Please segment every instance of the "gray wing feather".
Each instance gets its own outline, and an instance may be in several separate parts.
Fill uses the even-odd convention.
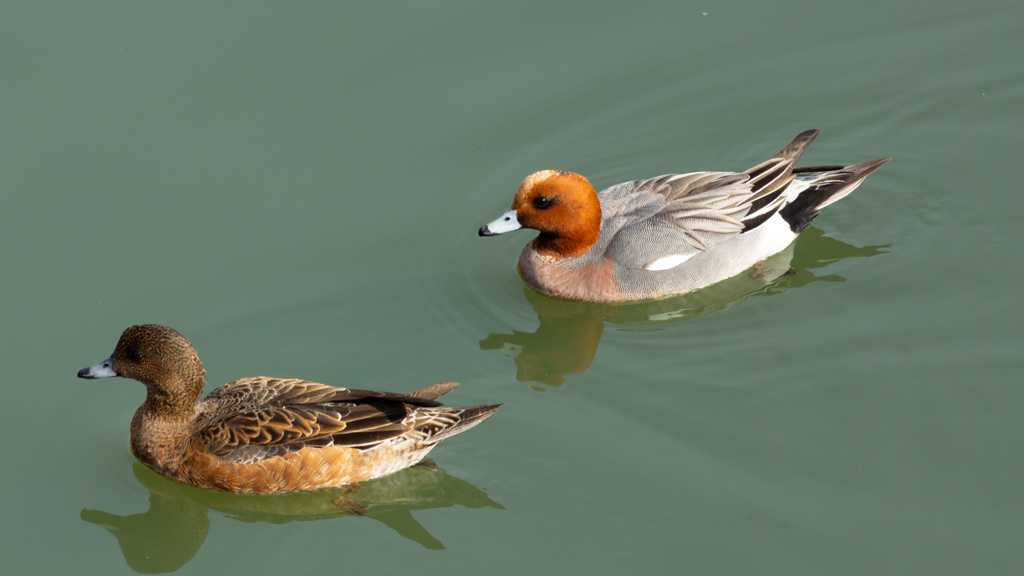
[[[454,388],[454,383],[443,383],[417,392],[418,396],[341,388],[303,380],[255,377],[241,379],[224,385],[210,393],[203,401],[207,411],[202,416],[195,437],[213,454],[228,462],[253,462],[297,451],[307,447],[346,446],[356,448],[368,448],[407,432],[410,425],[405,418],[420,406],[432,407],[441,405],[434,398]]]
[[[708,249],[744,231],[743,219],[751,207],[746,201],[751,195],[750,177],[745,174],[714,172],[700,172],[687,174],[671,174],[645,180],[623,183],[604,190],[599,195],[605,218],[601,235],[608,242],[601,253],[628,268],[642,268],[654,261],[670,255],[691,255]]]

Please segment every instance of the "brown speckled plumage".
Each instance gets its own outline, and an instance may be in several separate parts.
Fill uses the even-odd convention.
[[[125,329],[110,360],[79,372],[79,377],[92,378],[117,375],[138,380],[147,386],[147,399],[137,411],[131,423],[131,446],[133,454],[143,463],[162,474],[186,483],[225,491],[266,493],[309,490],[354,483],[385,475],[417,463],[441,440],[475,426],[501,405],[486,405],[457,408],[444,407],[435,399],[459,386],[455,383],[439,383],[408,395],[333,387],[303,380],[260,377],[239,379],[218,388],[200,400],[206,373],[191,343],[174,329],[155,325],[138,325]]]

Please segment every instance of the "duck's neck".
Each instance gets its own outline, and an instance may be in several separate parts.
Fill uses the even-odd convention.
[[[165,420],[181,421],[193,418],[201,390],[201,384],[194,393],[190,389],[187,394],[178,393],[169,395],[166,390],[149,389],[142,410],[150,417]]]
[[[148,466],[164,474],[171,473],[180,465],[188,446],[197,412],[197,405],[205,377],[200,375],[199,380],[192,379],[158,386],[147,384],[147,396],[145,401],[136,412],[131,423],[131,449],[136,458]]]
[[[596,226],[592,224],[572,228],[562,232],[556,233],[541,231],[540,235],[534,240],[534,247],[541,255],[559,258],[580,257],[592,248],[600,235],[600,226],[599,221]]]
[[[186,421],[192,419],[195,414],[195,409],[205,383],[205,371],[200,368],[198,371],[176,375],[173,380],[156,385],[147,383],[147,395],[144,403],[140,410],[149,418],[170,421]]]

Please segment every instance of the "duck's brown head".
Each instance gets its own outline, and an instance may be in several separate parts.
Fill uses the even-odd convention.
[[[601,215],[600,203],[594,189],[587,179],[573,172],[552,170],[545,170],[529,175],[519,187],[510,210],[496,220],[481,228],[479,232],[481,236],[496,235],[523,227],[539,230],[540,234],[534,242],[534,248],[543,254],[558,257],[577,257],[587,252],[594,244],[600,235]]]
[[[123,332],[111,357],[96,365],[80,370],[77,375],[81,378],[92,379],[117,376],[134,379],[147,385],[149,403],[155,397],[173,397],[175,404],[181,403],[194,405],[201,393],[205,378],[205,370],[191,342],[172,328],[151,324],[131,326]]]

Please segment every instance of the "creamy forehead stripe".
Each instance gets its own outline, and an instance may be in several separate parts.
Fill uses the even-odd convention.
[[[522,189],[528,189],[545,180],[562,172],[555,170],[542,170],[534,173],[526,177],[520,187]]]
[[[646,270],[657,271],[671,269],[681,264],[693,256],[693,254],[682,255],[681,253],[660,258],[648,264],[644,267]]]

